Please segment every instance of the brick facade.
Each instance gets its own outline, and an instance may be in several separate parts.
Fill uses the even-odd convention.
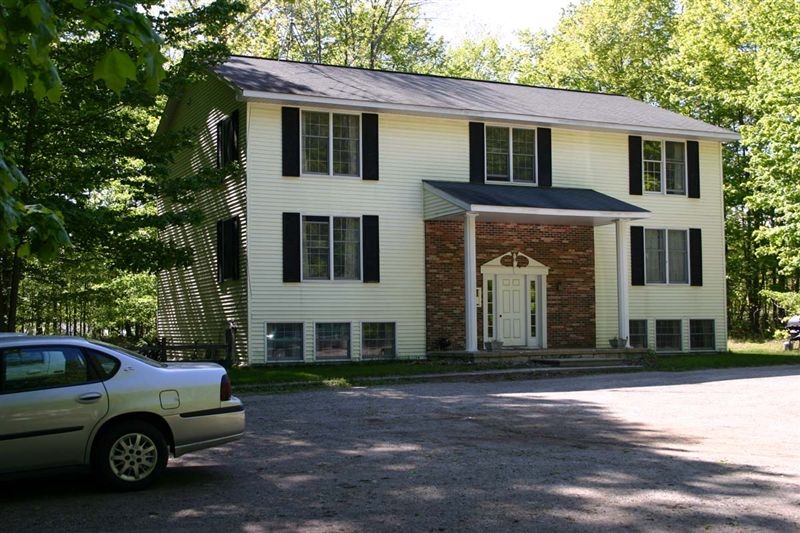
[[[595,347],[595,292],[593,227],[587,226],[543,225],[476,222],[477,275],[477,288],[484,285],[479,266],[509,251],[521,252],[548,267],[547,290],[547,335],[549,348]],[[465,349],[464,282],[464,227],[462,221],[425,221],[426,280],[426,344],[428,350],[439,350],[445,347],[454,350]],[[478,346],[484,346],[482,309],[478,310]]]

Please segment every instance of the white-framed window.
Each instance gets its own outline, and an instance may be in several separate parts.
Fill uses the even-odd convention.
[[[678,319],[676,320],[656,320],[656,351],[682,351],[682,335],[681,331],[682,325],[682,321]]]
[[[642,148],[644,192],[661,193],[676,195],[685,195],[687,179],[686,150],[686,144],[683,142],[660,140],[644,139]]]
[[[266,324],[266,349],[268,361],[298,361],[303,359],[303,348],[304,328],[302,322],[270,322]]]
[[[687,230],[645,229],[645,282],[649,284],[689,284],[689,243]]]
[[[361,115],[316,111],[309,111],[303,110],[301,124],[302,130],[302,173],[307,174],[317,174],[335,176],[360,176],[361,172]]]
[[[303,280],[361,280],[361,217],[315,216],[307,215],[302,217],[302,246]]]
[[[496,182],[510,182],[536,184],[536,129],[486,125],[485,130],[486,160],[486,180]]]
[[[361,326],[361,355],[362,359],[380,359],[394,357],[396,356],[396,324],[392,322],[364,322]]]
[[[716,348],[715,339],[715,321],[712,319],[692,319],[690,322],[690,350],[713,350]]]
[[[317,360],[336,359],[349,359],[351,356],[351,324],[347,322],[340,323],[336,322],[333,323],[315,323],[315,356]]]

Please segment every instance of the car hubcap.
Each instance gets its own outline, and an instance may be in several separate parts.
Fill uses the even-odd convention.
[[[158,452],[155,443],[146,435],[139,433],[125,434],[117,440],[112,447],[109,457],[110,466],[113,473],[120,479],[127,481],[136,481],[146,478],[156,467],[158,459]]]

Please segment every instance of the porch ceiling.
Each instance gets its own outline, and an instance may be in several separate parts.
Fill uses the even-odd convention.
[[[424,180],[423,185],[426,197],[425,220],[461,220],[465,212],[478,213],[480,221],[525,223],[534,224],[602,226],[620,220],[648,219],[650,212],[644,209],[590,189],[539,187],[497,184],[480,184]]]

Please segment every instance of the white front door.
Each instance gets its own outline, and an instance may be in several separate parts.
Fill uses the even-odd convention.
[[[498,312],[499,340],[503,341],[504,346],[526,346],[527,317],[525,275],[498,275]]]

